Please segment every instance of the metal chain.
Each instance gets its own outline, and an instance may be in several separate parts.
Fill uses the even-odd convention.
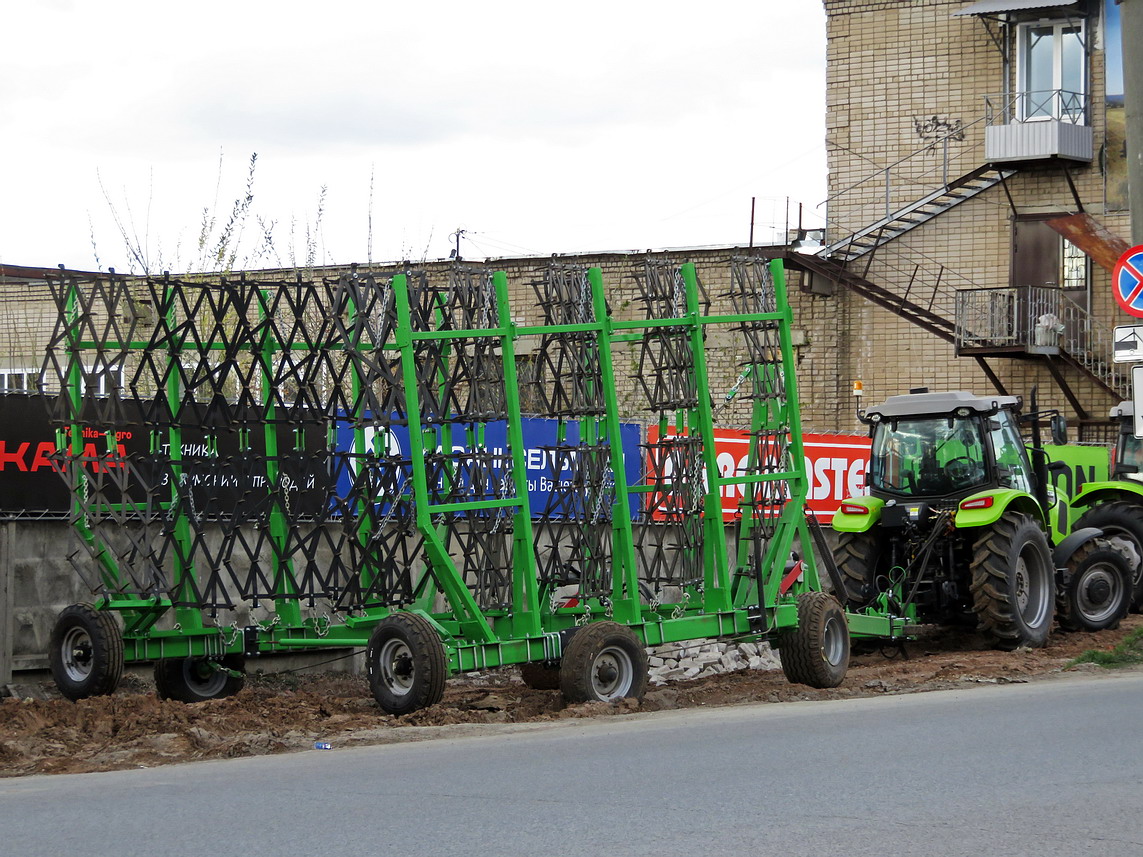
[[[734,383],[725,395],[724,400],[712,410],[712,418],[717,418],[731,403],[738,391],[752,373],[753,369],[753,364],[748,364],[740,373]]]

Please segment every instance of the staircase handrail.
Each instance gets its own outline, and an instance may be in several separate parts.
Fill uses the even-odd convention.
[[[889,165],[878,170],[866,177],[831,195],[816,206],[817,208],[826,205],[862,185],[883,174],[887,175],[895,168],[917,156],[927,153],[939,144],[943,146],[944,153],[943,162],[944,166],[943,179],[943,184],[948,185],[947,167],[948,163],[948,145],[950,141],[958,141],[963,138],[965,131],[985,121],[986,117],[982,116],[929,142],[924,146],[912,152]]]

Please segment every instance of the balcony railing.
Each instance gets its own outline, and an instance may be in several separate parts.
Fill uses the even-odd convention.
[[[992,164],[1007,164],[1060,159],[1090,164],[1094,156],[1094,135],[1092,127],[1086,121],[1086,97],[1081,93],[1058,90],[1025,91],[1004,95],[986,95],[985,158]]]
[[[1066,354],[1110,388],[1121,392],[1126,390],[1128,377],[1122,366],[1113,362],[1113,331],[1094,318],[1086,310],[1067,297],[1061,289],[1048,287],[1009,287],[1011,288],[959,290],[956,296],[956,343],[958,351],[1007,349],[1036,354]]]
[[[985,121],[988,126],[1047,120],[1054,120],[1075,125],[1085,125],[1087,113],[1087,96],[1083,93],[1060,90],[1041,90],[985,95]]]

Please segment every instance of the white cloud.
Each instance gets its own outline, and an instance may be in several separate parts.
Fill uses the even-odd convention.
[[[219,151],[225,152],[217,208],[225,211],[241,192],[249,153],[258,152],[254,211],[278,224],[275,235],[284,259],[292,221],[296,256],[307,224],[314,225],[320,188],[327,187],[322,244],[327,261],[362,260],[368,247],[369,175],[374,172],[373,259],[447,254],[450,231],[466,227],[469,255],[522,248],[539,253],[731,242],[747,238],[750,197],[818,203],[824,194],[824,17],[818,5],[712,2],[703,5],[584,2],[568,8],[518,2],[405,4],[210,1],[183,6],[112,0],[104,3],[17,4],[0,10],[0,27],[14,35],[0,59],[0,103],[6,154],[0,166],[0,260],[15,264],[93,266],[89,217],[102,264],[128,265],[95,172],[121,215],[164,263],[189,258],[203,207],[215,208]],[[784,217],[784,203],[759,205],[769,216]]]

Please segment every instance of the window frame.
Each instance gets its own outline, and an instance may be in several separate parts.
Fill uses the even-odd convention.
[[[1088,28],[1084,18],[1041,18],[1041,19],[1017,22],[1014,29],[1016,62],[1015,73],[1017,104],[1016,117],[1019,122],[1062,121],[1076,124],[1087,123],[1091,79],[1088,58]],[[1064,42],[1069,35],[1063,32],[1074,27],[1081,52],[1080,88],[1076,93],[1080,98],[1082,104],[1078,113],[1065,110],[1061,98],[1052,95],[1050,112],[1046,115],[1030,114],[1030,107],[1038,105],[1038,100],[1029,97],[1029,93],[1072,93],[1063,87],[1064,69]],[[1052,88],[1045,90],[1030,90],[1027,78],[1030,68],[1026,45],[1029,32],[1034,29],[1052,27]]]

